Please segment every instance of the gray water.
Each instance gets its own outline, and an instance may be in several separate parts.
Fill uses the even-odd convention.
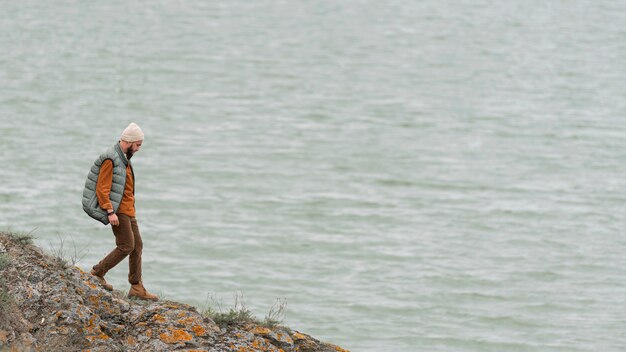
[[[202,306],[209,295],[228,308],[242,292],[247,307],[263,318],[277,297],[288,300],[284,325],[355,351],[622,351],[626,349],[626,240],[623,233],[626,196],[626,4],[616,1],[292,1],[35,1],[0,1],[0,229],[35,233],[37,243],[49,249],[63,238],[70,253],[72,242],[84,254],[78,265],[86,270],[114,247],[112,231],[87,217],[81,209],[82,188],[89,166],[104,149],[114,144],[128,122],[137,122],[147,135],[141,151],[133,159],[136,174],[137,216],[144,241],[144,280],[148,289],[172,299]],[[106,276],[116,288],[127,290],[125,261]]]

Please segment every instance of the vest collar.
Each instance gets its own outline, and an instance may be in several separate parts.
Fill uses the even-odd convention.
[[[125,166],[128,166],[129,161],[121,148],[119,141],[115,146],[115,150],[118,154]]]

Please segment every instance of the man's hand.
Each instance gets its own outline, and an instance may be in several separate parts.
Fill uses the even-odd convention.
[[[114,213],[110,215],[109,214],[108,219],[112,226],[118,226],[119,224],[119,220],[116,214]]]

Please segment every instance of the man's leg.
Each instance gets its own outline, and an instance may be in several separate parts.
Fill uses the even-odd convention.
[[[130,218],[131,227],[134,238],[134,249],[129,255],[129,272],[128,279],[130,284],[139,284],[142,280],[142,251],[143,245],[140,233],[137,222],[135,218]]]
[[[141,299],[155,301],[159,300],[157,296],[148,292],[143,285],[142,280],[142,268],[141,264],[142,260],[142,251],[143,245],[137,222],[135,218],[131,218],[131,224],[133,232],[135,246],[133,251],[130,253],[129,262],[129,274],[128,278],[131,285],[128,295],[129,298],[134,297]]]
[[[116,248],[112,250],[109,254],[96,265],[92,268],[96,276],[104,277],[109,270],[114,267],[135,249],[135,242],[130,219],[127,215],[122,214],[118,214],[119,222],[119,226],[112,226],[112,229],[115,236]]]

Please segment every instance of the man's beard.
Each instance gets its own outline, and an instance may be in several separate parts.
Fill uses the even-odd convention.
[[[126,153],[126,156],[128,160],[130,160],[134,153],[133,152],[130,148],[129,148]]]

